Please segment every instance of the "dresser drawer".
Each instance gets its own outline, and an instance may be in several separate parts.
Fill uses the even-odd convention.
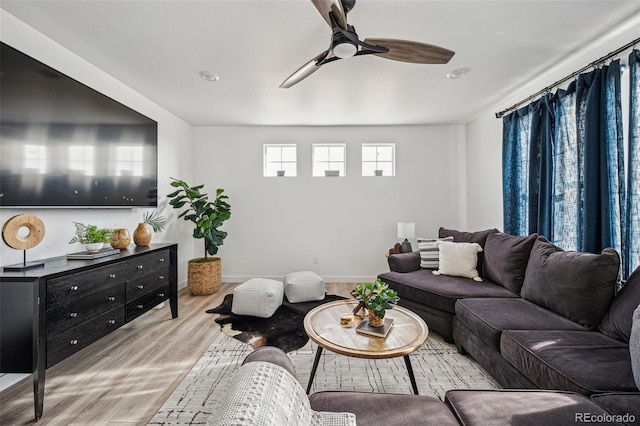
[[[71,274],[63,277],[52,279],[47,282],[47,310],[62,308],[67,305],[90,295],[119,285],[123,285],[126,280],[125,276],[122,272],[121,265],[127,262],[118,262],[113,264],[97,268],[87,271]]]
[[[169,267],[155,270],[151,273],[126,283],[126,298],[127,302],[131,301],[163,286],[169,284]]]
[[[55,338],[47,339],[47,368],[52,366],[118,328],[125,323],[125,307],[121,306],[95,318],[56,336]]]
[[[69,300],[59,299],[51,308],[47,310],[47,337],[49,338],[54,336],[79,325],[106,312],[110,311],[125,304],[125,283],[120,283],[105,289],[89,294],[85,297],[79,298],[69,298]]]
[[[128,260],[121,267],[121,273],[129,280],[135,279],[149,274],[155,271],[164,270],[169,270],[170,264],[170,250],[163,250],[156,253],[152,253],[147,255]],[[168,272],[164,274],[168,276]]]
[[[169,298],[170,290],[170,285],[166,284],[144,295],[139,298],[126,303],[126,321],[128,322],[136,318],[145,312]]]

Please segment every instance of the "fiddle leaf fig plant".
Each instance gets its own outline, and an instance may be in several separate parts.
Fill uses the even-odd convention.
[[[386,311],[392,309],[398,303],[399,299],[397,292],[389,287],[388,284],[383,281],[378,277],[374,283],[366,283],[356,286],[352,292],[352,295],[359,301],[363,302],[366,308],[373,312],[379,318],[384,318]]]
[[[227,202],[228,196],[223,195],[224,189],[216,189],[216,197],[213,201],[209,201],[208,194],[200,192],[205,185],[191,186],[181,180],[172,178],[171,186],[178,189],[167,196],[170,198],[169,204],[176,209],[187,207],[178,217],[194,223],[195,227],[193,233],[193,237],[197,239],[204,239],[204,258],[206,259],[208,255],[215,255],[226,237],[228,233],[219,229],[225,221],[229,219],[231,214],[230,206]]]

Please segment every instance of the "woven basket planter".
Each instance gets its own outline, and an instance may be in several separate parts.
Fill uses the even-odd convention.
[[[188,262],[188,280],[187,285],[191,294],[196,296],[213,294],[218,291],[221,285],[221,259],[216,257],[210,257],[208,258],[201,258],[193,259]]]

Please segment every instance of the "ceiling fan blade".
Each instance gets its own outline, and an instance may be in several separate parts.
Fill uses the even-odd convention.
[[[341,29],[346,30],[347,28],[347,24],[346,15],[344,9],[340,0],[312,0],[312,2],[320,14],[325,20],[332,29],[333,27],[332,21],[329,12],[333,12],[334,18],[337,24]]]
[[[454,56],[454,52],[444,48],[432,45],[411,41],[379,38],[369,38],[364,40],[365,43],[386,47],[390,51],[381,53],[372,53],[378,56],[393,60],[406,62],[426,64],[446,64]]]
[[[333,56],[330,50],[328,50],[323,52],[315,57],[310,61],[301,67],[285,80],[279,87],[282,88],[288,88],[296,84],[302,80],[306,78],[316,71],[326,62],[323,62]]]

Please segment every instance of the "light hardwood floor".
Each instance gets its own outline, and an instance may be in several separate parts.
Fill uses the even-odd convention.
[[[152,310],[46,371],[44,414],[37,424],[50,425],[146,425],[220,332],[220,327],[214,320],[218,315],[206,314],[206,310],[219,305],[225,295],[231,293],[238,283],[223,283],[219,291],[212,296],[193,296],[185,289],[179,292],[179,317],[172,321],[168,304],[159,310]],[[0,393],[0,425],[18,425],[36,423],[34,417],[32,381],[30,377]],[[355,283],[327,284],[327,293],[348,296]]]

